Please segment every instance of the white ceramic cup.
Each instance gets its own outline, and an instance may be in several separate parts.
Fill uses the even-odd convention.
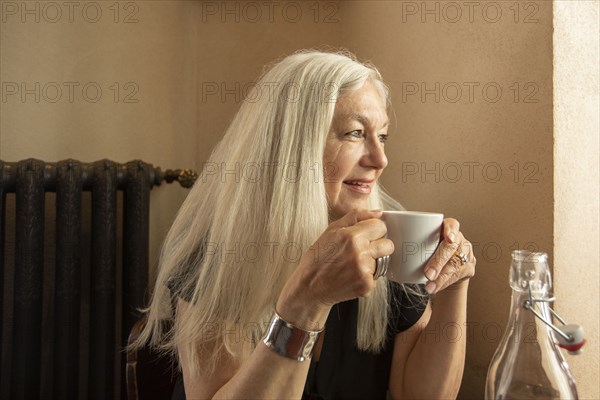
[[[424,275],[424,267],[437,248],[442,238],[442,227],[444,215],[439,213],[404,211],[383,211],[382,219],[387,227],[387,237],[394,242],[395,250],[391,257],[386,276],[390,280],[401,283],[426,283],[427,279]]]

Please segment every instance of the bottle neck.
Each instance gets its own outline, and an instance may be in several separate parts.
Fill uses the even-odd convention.
[[[523,291],[513,290],[512,297],[511,311],[509,323],[516,330],[512,333],[518,335],[518,341],[523,344],[528,344],[537,343],[551,347],[555,346],[553,334],[551,330],[545,323],[535,316],[533,312],[524,306],[530,299],[529,292]],[[548,302],[534,302],[531,306],[548,321],[552,320]],[[534,294],[534,298],[542,298],[541,294]]]

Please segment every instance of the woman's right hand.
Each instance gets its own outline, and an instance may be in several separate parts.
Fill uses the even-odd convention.
[[[323,327],[330,309],[336,303],[368,295],[375,287],[374,275],[377,257],[393,254],[394,248],[393,242],[385,237],[386,227],[381,219],[382,211],[353,210],[336,221],[332,222],[319,238],[303,256],[299,264],[282,289],[276,308],[281,318],[303,329],[316,330]]]

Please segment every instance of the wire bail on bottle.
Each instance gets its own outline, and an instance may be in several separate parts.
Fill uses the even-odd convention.
[[[528,286],[529,298],[524,301],[522,307],[530,311],[545,324],[556,333],[556,337],[558,341],[558,346],[567,350],[569,354],[576,355],[582,353],[582,348],[586,342],[584,335],[583,327],[581,325],[573,324],[567,324],[552,308],[548,308],[551,314],[562,324],[561,329],[552,324],[552,321],[547,320],[540,312],[536,310],[536,304],[542,302],[550,303],[556,300],[554,296],[549,293],[547,298],[534,298],[531,287],[533,281],[529,280]],[[527,275],[533,276],[533,271],[528,271]]]

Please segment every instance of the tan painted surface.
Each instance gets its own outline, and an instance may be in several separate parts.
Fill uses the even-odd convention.
[[[584,353],[579,356],[567,356],[577,383],[580,399],[600,399],[599,300],[600,269],[599,264],[599,163],[600,98],[599,89],[599,19],[600,3],[596,1],[581,1],[577,2],[555,1],[554,6],[554,137],[554,177],[555,181],[554,198],[554,278],[558,312],[570,322],[583,325],[587,338]]]
[[[487,368],[508,317],[510,296],[508,277],[511,249],[533,246],[552,254],[552,204],[553,188],[552,163],[552,3],[538,2],[528,10],[511,2],[484,2],[469,15],[469,8],[461,2],[462,19],[450,23],[459,14],[450,14],[457,8],[449,3],[423,2],[396,3],[371,9],[366,2],[352,2],[353,7],[345,7],[343,16],[357,22],[344,24],[345,33],[353,32],[351,43],[354,50],[380,67],[393,90],[395,111],[397,119],[396,138],[389,141],[390,165],[383,178],[386,187],[410,209],[442,212],[460,220],[464,234],[474,243],[478,261],[477,274],[470,286],[468,325],[461,333],[468,335],[467,363],[460,398],[482,398]],[[452,327],[438,327],[438,340],[453,340]],[[439,23],[436,19],[436,4],[439,10]]]
[[[119,161],[139,158],[163,167],[193,167],[200,169],[238,107],[248,86],[257,78],[265,64],[303,47],[347,48],[378,66],[391,88],[396,122],[388,146],[390,164],[383,178],[384,186],[409,209],[440,211],[461,221],[465,235],[474,243],[478,262],[477,276],[472,280],[469,313],[471,324],[460,333],[469,335],[468,360],[460,398],[481,398],[487,367],[508,315],[510,292],[507,283],[511,249],[532,245],[553,255],[554,229],[558,230],[553,199],[557,192],[553,182],[552,41],[552,3],[548,1],[528,2],[424,2],[361,1],[341,2],[274,2],[269,7],[260,2],[137,1],[120,3],[118,16],[111,2],[97,2],[103,14],[96,24],[93,7],[76,9],[70,22],[67,8],[56,23],[53,9],[39,9],[40,22],[34,22],[35,15],[2,13],[1,32],[1,82],[17,82],[20,91],[1,100],[0,158],[12,161],[32,156],[52,161],[70,157],[90,161],[106,157]],[[159,245],[186,191],[164,186],[152,191],[152,258],[154,266]],[[31,89],[40,83],[38,104],[33,93],[21,100],[20,83]],[[91,82],[101,86],[102,97],[92,103],[93,83],[83,97],[83,86]],[[53,104],[53,83],[63,87],[63,97]],[[72,103],[68,97],[68,82],[77,82]],[[586,371],[576,370],[579,382],[590,381]],[[439,340],[447,340],[448,331],[439,327]],[[566,316],[574,307],[565,305]]]
[[[44,2],[2,2],[0,71],[2,84],[0,139],[0,158],[9,162],[31,157],[52,161],[72,158],[89,162],[105,158],[121,162],[138,158],[163,168],[196,167],[196,148],[198,141],[195,118],[197,111],[194,85],[196,73],[195,42],[195,20],[189,11],[191,3],[132,2],[133,8],[122,2],[118,9],[110,2],[74,2],[71,15],[67,6],[61,7],[60,19],[56,7],[45,7]],[[175,186],[162,185],[152,191],[151,246],[152,259],[156,261],[159,245],[187,191]]]

